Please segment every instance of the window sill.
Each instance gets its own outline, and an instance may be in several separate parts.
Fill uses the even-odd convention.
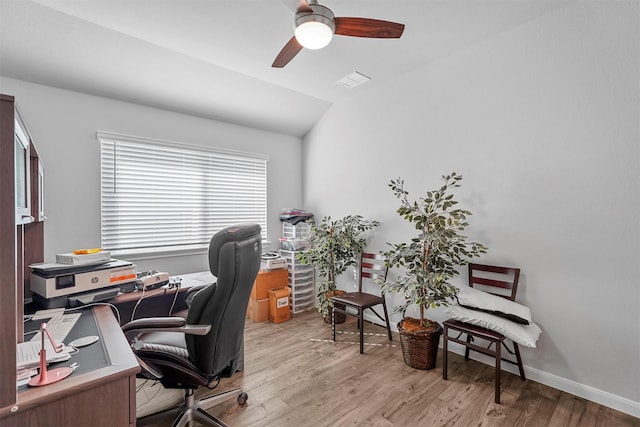
[[[118,259],[125,259],[128,261],[132,261],[154,259],[175,257],[188,256],[207,254],[209,245],[205,244],[206,245],[188,245],[177,247],[148,248],[140,249],[116,250],[111,250],[112,257]],[[271,241],[263,241],[262,244],[264,249],[270,247]]]
[[[111,255],[115,258],[122,258],[130,261],[163,258],[187,256],[207,254],[208,250],[208,245],[189,245],[189,246],[154,248],[135,249],[123,250],[115,250],[111,251]]]

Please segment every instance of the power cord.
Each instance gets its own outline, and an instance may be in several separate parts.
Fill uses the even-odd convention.
[[[113,304],[105,302],[97,302],[95,303],[91,303],[76,307],[72,308],[67,308],[66,307],[65,312],[78,310],[93,306],[109,306],[112,310],[114,314],[117,319],[119,326],[121,323],[121,317],[118,308]]]
[[[171,316],[177,300],[177,298],[181,284],[182,278],[178,277],[172,282],[171,280],[167,287],[170,289],[175,288],[174,296],[172,304],[169,310],[168,315]]]
[[[150,403],[149,402],[157,397],[163,389],[162,387],[157,387],[160,383],[156,380],[145,379],[142,383],[136,386],[137,403],[136,408],[138,410]],[[149,394],[146,392],[155,387],[154,394]],[[148,386],[148,382],[152,382],[150,386]],[[144,394],[144,396],[141,395]],[[144,397],[144,399],[141,398]]]
[[[221,380],[220,376],[218,375],[213,379],[211,380],[209,384],[206,385],[207,388],[211,390],[215,389],[220,384]],[[216,381],[215,384],[212,384],[213,381]]]
[[[151,270],[144,273],[139,274],[138,281],[138,286],[142,288],[142,293],[140,297],[133,308],[131,316],[130,321],[134,320],[135,313],[139,305],[144,298],[145,296],[146,286],[142,285],[144,279],[149,277],[158,272],[155,270]]]
[[[133,321],[134,319],[135,313],[139,305],[144,298],[145,296],[145,292],[146,290],[144,286],[142,288],[142,293],[140,297],[136,303],[132,311],[130,321]]]

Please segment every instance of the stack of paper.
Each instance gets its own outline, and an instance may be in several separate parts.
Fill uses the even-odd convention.
[[[80,254],[73,252],[75,253],[65,253],[56,255],[56,263],[60,264],[69,265],[76,265],[74,266],[82,265],[99,264],[108,262],[112,259],[109,251],[97,251],[99,252],[85,253]]]
[[[41,341],[27,341],[29,342],[18,343],[16,356],[17,362],[17,369],[22,369],[34,367],[38,367],[40,362],[40,355],[39,355],[42,345]],[[60,353],[56,353],[51,344],[48,340],[45,340],[45,347],[47,364],[55,362],[65,361],[71,358],[71,352],[76,351],[72,348],[65,345]]]

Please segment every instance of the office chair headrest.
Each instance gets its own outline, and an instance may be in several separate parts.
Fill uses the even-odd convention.
[[[210,242],[209,249],[209,263],[211,272],[214,276],[218,276],[219,268],[218,262],[219,258],[218,253],[225,244],[238,242],[257,237],[259,242],[261,237],[261,227],[257,224],[247,223],[230,226],[214,234]],[[258,245],[256,250],[260,251],[260,246]]]

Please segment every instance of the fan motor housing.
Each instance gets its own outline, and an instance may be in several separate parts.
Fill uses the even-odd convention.
[[[295,26],[296,28],[302,24],[308,22],[312,22],[312,21],[324,23],[326,25],[330,28],[332,32],[335,32],[334,13],[328,8],[322,5],[316,4],[309,4],[313,12],[305,12],[305,11],[296,13],[295,20]]]

